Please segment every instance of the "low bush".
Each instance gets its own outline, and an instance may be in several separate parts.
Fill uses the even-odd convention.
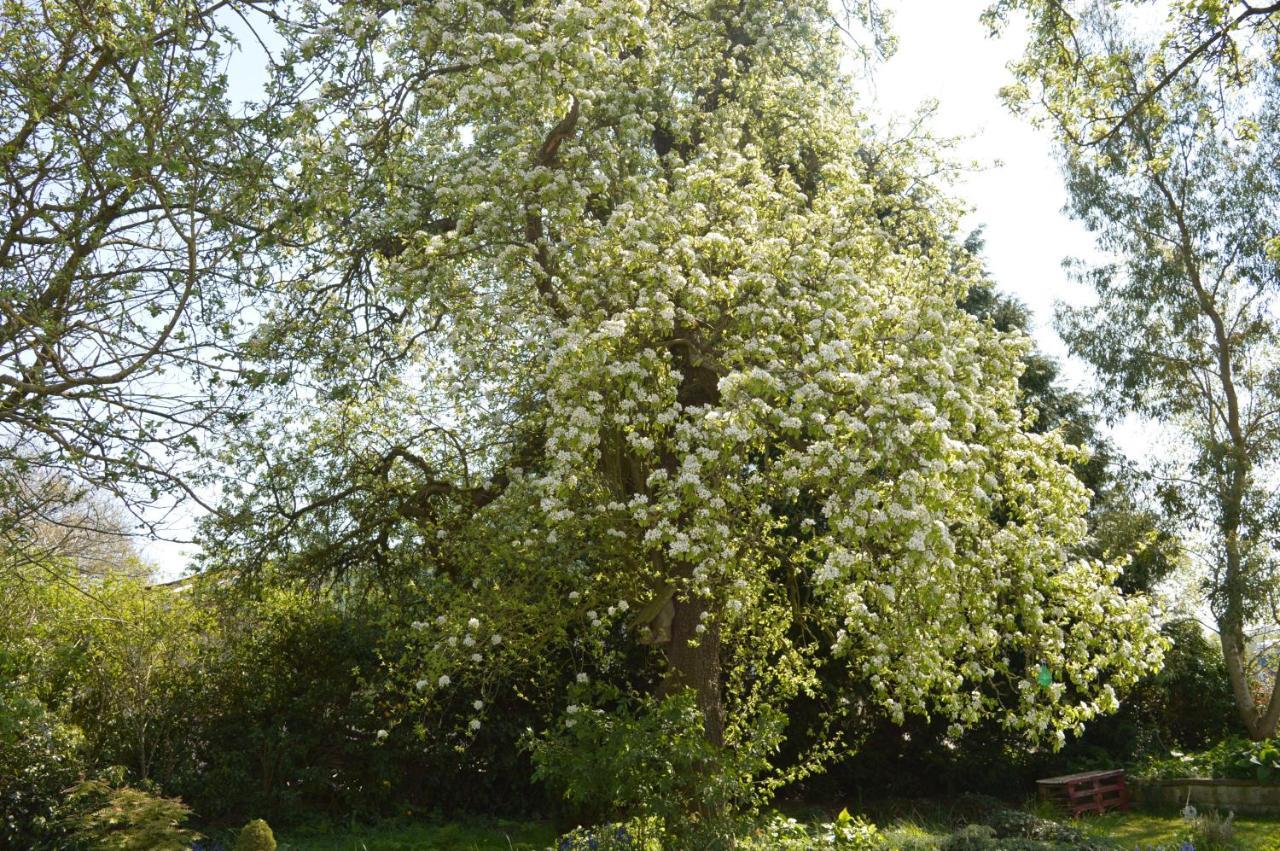
[[[82,737],[78,729],[64,723],[37,698],[22,675],[13,676],[0,654],[0,848],[31,848],[51,844],[60,832],[59,809],[63,791],[78,780],[83,769]]]
[[[802,823],[795,819],[776,815],[767,819],[753,831],[749,839],[741,844],[743,848],[761,851],[809,851],[813,849],[839,849],[843,851],[868,851],[885,847],[884,838],[873,824],[849,814],[847,810],[842,810],[834,821],[814,825]]]
[[[1248,780],[1264,783],[1280,783],[1280,738],[1252,741],[1235,736],[1224,740],[1206,751],[1191,753],[1173,752],[1166,757],[1148,760],[1135,766],[1130,773],[1141,779],[1172,779],[1189,777]]]
[[[127,786],[114,786],[102,780],[89,780],[78,784],[69,794],[66,824],[73,842],[82,848],[124,851],[188,851],[195,842],[202,838],[201,834],[183,827],[190,815],[190,809],[178,799],[166,798]]]
[[[656,835],[659,831],[655,825],[647,824],[642,820],[633,820],[626,823],[614,823],[586,828],[580,827],[563,835],[558,839],[555,847],[556,851],[662,851],[662,846]]]
[[[1061,844],[1084,844],[1086,840],[1083,832],[1076,828],[1069,826],[1022,811],[1003,809],[990,816],[986,824],[994,829],[998,837],[1028,839]]]
[[[988,825],[970,825],[956,831],[944,841],[941,847],[943,851],[988,851],[995,848],[996,831]]]
[[[239,833],[233,851],[276,851],[277,845],[273,832],[265,820],[259,819],[254,819],[244,826]]]
[[[773,728],[738,748],[722,748],[710,743],[704,733],[703,718],[692,691],[663,699],[623,695],[600,686],[597,692],[577,691],[584,703],[570,705],[558,730],[528,740],[537,778],[559,792],[591,823],[633,818],[643,831],[634,838],[643,842],[655,836],[678,847],[716,847],[730,843],[749,826],[749,818],[760,800],[756,780],[769,766],[763,750],[781,738],[781,719],[768,718]],[[602,702],[614,705],[614,712],[598,708]]]
[[[1244,847],[1237,838],[1234,822],[1234,815],[1230,813],[1224,818],[1215,812],[1201,815],[1193,819],[1189,829],[1183,839],[1183,847],[1189,845],[1197,851],[1243,851]]]
[[[775,813],[763,819],[732,845],[744,851],[874,851],[887,848],[883,837],[874,825],[843,810],[833,821],[815,824],[807,823]],[[665,831],[655,819],[634,819],[625,823],[614,823],[588,828],[578,828],[562,836],[555,846],[556,851],[658,851],[670,847],[688,847]],[[695,847],[730,847],[726,836],[724,844]]]
[[[935,846],[943,851],[1107,851],[1112,845],[1087,837],[1080,829],[1026,812],[1000,807],[985,810],[980,816],[981,820],[965,826],[943,839]],[[922,844],[921,848],[930,846]]]

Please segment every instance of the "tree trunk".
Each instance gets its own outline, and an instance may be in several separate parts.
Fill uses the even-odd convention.
[[[1233,696],[1242,722],[1249,737],[1255,741],[1274,737],[1280,724],[1280,689],[1274,685],[1265,711],[1259,711],[1251,689],[1247,672],[1247,644],[1243,629],[1238,622],[1234,625],[1221,622],[1225,619],[1220,619],[1219,628],[1220,639]]]
[[[665,644],[668,667],[657,693],[661,698],[676,693],[687,687],[695,691],[698,706],[703,715],[705,732],[709,741],[718,745],[723,743],[724,712],[721,697],[720,629],[715,619],[711,618],[700,635],[696,627],[704,623],[702,615],[709,612],[708,600],[682,592],[675,596],[670,643]]]
[[[708,740],[718,745],[723,743],[724,714],[721,696],[720,628],[712,600],[697,594],[689,585],[692,571],[680,570],[675,594],[670,642],[664,646],[668,668],[658,690],[660,698],[676,693],[685,687],[694,689]],[[703,361],[689,329],[678,329],[676,337],[682,341],[670,347],[674,363],[682,375],[677,393],[678,402],[687,409],[713,405],[719,402],[719,374]],[[675,473],[679,460],[669,454],[663,461],[669,473]],[[699,625],[706,628],[699,633]]]
[[[1233,698],[1247,735],[1254,741],[1274,736],[1276,726],[1275,709],[1280,706],[1275,699],[1280,689],[1274,689],[1265,715],[1259,712],[1250,684],[1247,669],[1248,649],[1244,626],[1245,594],[1240,534],[1244,497],[1244,485],[1248,472],[1248,460],[1238,443],[1233,453],[1226,492],[1222,498],[1220,531],[1224,542],[1225,564],[1221,583],[1223,602],[1218,618],[1219,635]],[[1228,397],[1233,411],[1235,399],[1233,391]],[[1235,389],[1224,380],[1224,384],[1231,389]]]
[[[1259,716],[1257,712],[1245,669],[1245,641],[1241,630],[1220,624],[1220,639],[1229,680],[1237,711],[1249,737],[1255,740],[1268,737],[1270,734],[1261,730]]]

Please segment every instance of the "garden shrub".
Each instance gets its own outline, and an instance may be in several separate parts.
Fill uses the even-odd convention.
[[[969,824],[942,840],[938,847],[944,851],[1104,851],[1113,847],[1106,842],[1090,839],[1079,829],[1028,813],[1001,806],[994,808],[981,807],[978,816],[982,821]]]
[[[35,696],[24,675],[15,674],[0,650],[0,848],[32,848],[51,843],[60,832],[59,809],[63,791],[79,779],[83,767],[80,730],[64,723]]]
[[[1085,842],[1084,833],[1078,829],[1022,811],[1006,809],[1002,809],[991,815],[985,823],[994,829],[999,838],[1023,838],[1062,844],[1081,844]]]
[[[170,712],[188,722],[192,756],[175,771],[166,787],[181,795],[206,819],[235,825],[259,814],[278,826],[323,813],[336,818],[370,818],[390,815],[423,758],[419,747],[415,762],[406,743],[398,740],[375,747],[375,730],[382,724],[374,709],[375,691],[366,681],[375,673],[385,626],[373,612],[309,591],[275,588],[254,597],[203,590],[200,603],[212,612],[215,626],[202,644],[200,656],[183,686],[175,690]]]
[[[884,838],[873,824],[850,815],[847,810],[843,810],[834,821],[811,826],[792,818],[776,815],[767,819],[753,831],[749,839],[741,847],[763,851],[815,851],[819,849],[839,849],[843,851],[869,851],[885,847]]]
[[[1234,814],[1230,813],[1224,818],[1216,812],[1200,815],[1195,818],[1184,838],[1184,844],[1188,843],[1197,851],[1243,851],[1243,847],[1236,835],[1234,823]]]
[[[69,794],[66,824],[73,841],[88,849],[113,849],[117,851],[187,851],[202,835],[182,826],[190,816],[190,808],[178,799],[167,798],[127,786],[114,786],[101,779],[80,782]]]
[[[532,753],[536,778],[556,789],[595,823],[620,818],[640,818],[645,830],[652,824],[663,841],[678,847],[727,847],[747,827],[746,820],[759,800],[755,779],[769,766],[760,747],[720,748],[708,741],[692,690],[662,699],[642,697],[624,699],[618,694],[600,695],[619,701],[616,711],[575,704],[569,706],[560,729],[526,742]],[[773,729],[755,741],[777,741],[781,734],[781,719],[768,718]],[[634,838],[647,841],[652,836],[646,831]]]
[[[1220,742],[1206,751],[1191,753],[1174,752],[1166,758],[1150,759],[1136,766],[1131,773],[1141,779],[1171,779],[1189,777],[1247,780],[1263,783],[1280,783],[1280,738],[1253,741],[1239,737],[1231,737]]]
[[[941,851],[989,851],[995,847],[996,831],[987,825],[975,825],[967,826],[956,831],[943,842]]]
[[[239,833],[233,851],[275,851],[277,844],[272,831],[267,822],[261,819],[255,819],[246,824]]]
[[[152,782],[167,788],[176,767],[191,760],[191,706],[184,703],[184,684],[192,677],[198,677],[197,653],[208,625],[191,594],[150,587],[139,578],[111,573],[91,581],[74,575],[65,576],[59,588],[46,594],[32,620],[32,642],[41,648],[25,664],[33,679],[39,678],[42,699],[63,718],[83,730],[85,756],[91,767],[124,766],[133,784]]]
[[[997,836],[995,830],[985,825],[969,825],[945,838],[939,847],[943,851],[1110,851],[1111,845],[1082,838],[1075,840],[1044,840],[1021,836]]]
[[[625,823],[615,823],[586,827],[579,827],[561,836],[555,846],[556,851],[662,851],[662,845],[658,837],[661,829],[651,824],[646,824],[641,820],[632,820]]]
[[[775,813],[765,818],[751,830],[747,836],[733,846],[746,851],[819,851],[824,848],[833,851],[875,851],[886,848],[883,836],[874,825],[843,810],[834,821],[814,825]],[[665,848],[687,847],[667,833],[655,819],[634,819],[626,823],[614,823],[587,828],[578,828],[562,836],[555,846],[556,851],[661,851]],[[729,847],[727,837],[723,844],[709,847]]]

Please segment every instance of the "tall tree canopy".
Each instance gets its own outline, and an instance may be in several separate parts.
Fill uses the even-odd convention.
[[[1215,616],[1242,724],[1253,737],[1274,736],[1280,716],[1280,690],[1270,690],[1259,704],[1249,628],[1275,622],[1275,479],[1280,452],[1280,378],[1276,314],[1280,131],[1275,71],[1276,9],[1221,3],[1173,4],[1167,33],[1151,32],[1104,4],[1082,4],[1073,16],[1057,3],[1029,5],[1039,26],[1021,70],[1023,83],[1010,92],[1018,104],[1034,100],[1060,140],[1073,213],[1093,231],[1116,262],[1078,272],[1098,294],[1097,306],[1063,311],[1060,328],[1073,350],[1094,365],[1113,411],[1142,413],[1168,425],[1184,450],[1160,466],[1166,509],[1200,541],[1207,599]]]
[[[317,9],[292,30],[293,62],[278,83],[309,95],[288,121],[297,205],[278,233],[292,277],[254,348],[299,375],[297,391],[234,452],[243,473],[226,491],[240,515],[208,532],[213,554],[245,565],[412,582],[422,595],[416,689],[425,707],[467,678],[481,683],[560,641],[601,677],[626,675],[607,661],[619,646],[646,648],[659,697],[693,691],[709,739],[740,746],[768,704],[816,687],[818,664],[851,665],[890,713],[939,712],[960,728],[990,717],[1049,742],[1117,703],[1114,692],[1159,662],[1147,601],[1117,591],[1118,566],[1080,556],[1088,495],[1068,466],[1077,453],[1056,433],[1030,430],[1017,395],[1026,337],[998,331],[958,306],[981,273],[954,235],[954,206],[922,177],[926,152],[877,140],[839,69],[845,47],[825,1],[707,0],[691,3],[449,1]],[[1055,681],[1036,684],[1043,663]]]
[[[16,2],[0,5],[0,548],[3,559],[32,557],[41,536],[32,529],[83,524],[94,515],[80,502],[86,493],[107,493],[141,507],[184,483],[179,473],[206,428],[230,409],[237,365],[231,351],[242,284],[244,237],[238,214],[247,204],[246,187],[262,175],[260,158],[228,107],[222,66],[228,37],[214,15],[254,9],[259,0],[107,2]]]
[[[1145,0],[1121,0],[1111,3],[1089,0],[994,0],[983,16],[996,32],[1006,25],[1013,13],[1025,13],[1030,22],[1026,55],[1014,66],[1020,80],[1008,90],[1015,105],[1034,101],[1055,124],[1063,140],[1077,146],[1093,146],[1112,141],[1142,112],[1160,111],[1160,101],[1170,87],[1191,77],[1236,89],[1256,79],[1257,73],[1280,62],[1280,3],[1262,3],[1237,0],[1174,0],[1164,5],[1164,22]],[[1136,66],[1117,41],[1098,38],[1097,21],[1109,14],[1120,14],[1145,31],[1144,64]]]

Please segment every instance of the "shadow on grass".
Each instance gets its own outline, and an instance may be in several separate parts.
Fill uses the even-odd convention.
[[[548,823],[510,821],[487,821],[431,823],[413,822],[389,822],[342,831],[300,831],[290,832],[280,837],[278,851],[428,851],[543,851],[555,841],[556,833]]]

